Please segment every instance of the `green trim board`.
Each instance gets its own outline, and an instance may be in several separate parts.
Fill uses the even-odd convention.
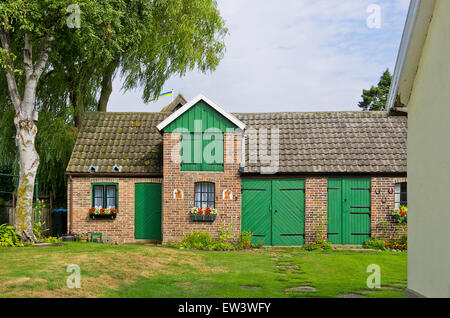
[[[304,191],[305,183],[304,179],[278,179],[272,180],[242,179],[242,231],[250,231],[253,235],[253,242],[257,243],[261,241],[266,245],[281,245],[285,246],[300,245],[304,245],[305,223],[305,200]]]
[[[334,244],[363,244],[371,235],[371,183],[370,179],[360,178],[330,178],[327,183],[328,188],[327,209],[327,224],[328,240]]]
[[[134,228],[135,234],[135,239],[143,239],[156,240],[160,241],[162,238],[162,183],[135,183],[135,224]]]

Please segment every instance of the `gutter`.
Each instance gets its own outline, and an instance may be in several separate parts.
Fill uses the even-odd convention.
[[[389,114],[394,105],[398,91],[399,82],[404,69],[404,66],[408,49],[410,45],[412,34],[413,27],[415,23],[419,6],[420,0],[411,0],[410,4],[407,18],[405,26],[403,33],[395,68],[391,86],[388,98],[387,105],[387,112],[389,116]]]
[[[411,0],[407,18],[401,41],[387,103],[387,112],[389,116],[392,109],[398,106],[402,107],[406,107],[409,100],[411,91],[420,60],[423,47],[428,33],[428,29],[435,8],[436,0]],[[400,87],[407,88],[406,96],[400,96]]]
[[[86,172],[66,172],[65,174],[69,176],[70,177],[82,177],[99,178],[103,177],[114,178],[163,178],[163,174],[161,173],[130,173],[108,172],[104,173]]]

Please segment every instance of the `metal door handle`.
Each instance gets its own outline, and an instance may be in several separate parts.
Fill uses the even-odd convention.
[[[275,214],[276,213],[279,211],[275,210]]]

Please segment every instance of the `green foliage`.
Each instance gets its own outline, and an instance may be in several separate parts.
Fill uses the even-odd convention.
[[[219,231],[219,239],[217,240],[211,237],[209,232],[205,231],[194,231],[191,233],[186,234],[181,243],[169,242],[167,245],[168,247],[207,250],[226,251],[227,250],[240,250],[252,247],[251,241],[252,235],[250,232],[242,232],[239,237],[239,240],[236,244],[233,233],[232,235],[233,227],[231,226],[226,227],[224,224]]]
[[[125,81],[124,90],[142,87],[144,100],[159,95],[166,80],[174,74],[183,75],[189,70],[196,68],[203,72],[215,70],[225,51],[224,38],[227,31],[215,0],[193,0],[189,1],[171,0],[158,1],[136,0],[131,1],[119,0],[104,1],[90,0],[43,0],[39,1],[5,0],[0,3],[0,29],[8,30],[11,38],[12,54],[0,49],[0,66],[15,70],[19,92],[23,92],[24,85],[23,44],[24,34],[29,33],[33,50],[33,63],[37,60],[46,35],[51,34],[54,39],[50,44],[52,51],[45,70],[38,83],[35,108],[39,110],[38,133],[36,140],[36,149],[40,157],[40,164],[37,177],[40,191],[45,192],[52,190],[55,200],[65,201],[67,180],[64,174],[72,151],[83,112],[98,109],[98,95],[103,96],[106,90],[107,102],[109,84],[119,68]],[[16,133],[13,121],[15,111],[10,99],[5,76],[0,75],[0,167],[9,168],[14,174],[18,172],[18,156],[14,138]],[[81,11],[80,29],[72,29],[67,26],[67,19],[72,12],[67,12],[68,5],[78,4]]]
[[[370,237],[369,239],[364,242],[363,247],[367,249],[386,250],[385,242],[375,237]]]
[[[239,245],[244,249],[249,248],[252,246],[252,239],[253,235],[252,233],[248,231],[245,231],[240,233],[239,241]]]
[[[364,89],[362,96],[362,101],[359,102],[358,106],[364,110],[375,111],[386,110],[386,105],[392,79],[392,77],[388,69],[387,69],[381,77],[379,82],[377,86],[373,86],[368,90]]]
[[[18,235],[17,235],[13,226],[10,226],[6,224],[2,224],[1,226],[0,224],[0,247],[10,247],[23,246]]]
[[[326,241],[325,238],[316,238],[312,243],[306,244],[305,243],[304,248],[306,251],[323,250],[332,250],[333,248],[332,243]]]
[[[406,251],[408,247],[408,244],[407,235],[403,235],[399,240],[394,239],[390,239],[385,242],[384,243],[387,249],[395,250]]]
[[[61,244],[62,242],[61,240],[56,237],[47,237],[45,238],[40,238],[39,241],[41,242],[55,244]]]
[[[230,224],[227,226],[225,225],[225,221],[221,226],[218,232],[219,240],[220,243],[233,243],[235,239],[233,234],[234,228],[232,224]]]
[[[45,222],[41,221],[43,209],[48,207],[43,200],[38,200],[38,203],[35,208],[35,219],[33,225],[33,232],[35,236],[39,239],[43,238],[43,234],[49,229],[45,229]]]
[[[205,231],[194,231],[191,233],[187,233],[183,239],[182,242],[182,246],[186,248],[201,249],[212,249],[216,243],[216,241],[210,236],[209,232]]]

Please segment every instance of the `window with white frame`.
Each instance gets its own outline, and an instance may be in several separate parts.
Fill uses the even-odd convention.
[[[407,183],[405,182],[401,182],[403,183],[396,183],[395,186],[395,209],[399,209],[402,205],[407,206]]]

